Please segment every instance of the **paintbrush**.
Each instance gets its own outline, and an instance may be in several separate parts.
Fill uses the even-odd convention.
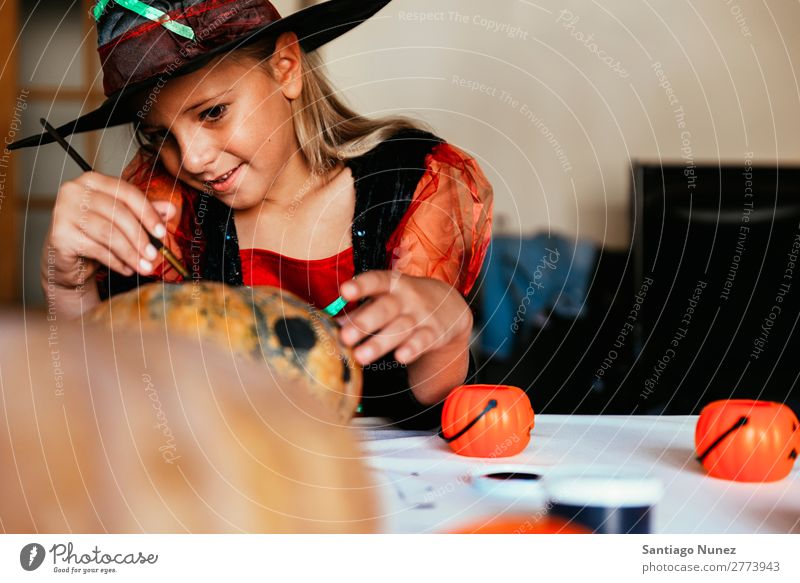
[[[83,171],[88,172],[93,171],[92,168],[53,127],[46,119],[40,117],[40,122],[45,129],[65,150],[80,167]],[[160,240],[145,229],[151,243],[163,256],[176,271],[185,279],[189,279],[189,273],[173,253]]]

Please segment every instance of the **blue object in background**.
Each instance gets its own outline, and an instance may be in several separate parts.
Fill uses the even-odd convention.
[[[492,238],[487,254],[481,290],[481,309],[483,321],[479,325],[481,350],[484,355],[507,360],[513,355],[516,337],[533,327],[541,327],[551,311],[561,317],[572,318],[580,317],[587,295],[589,283],[595,263],[598,248],[592,243],[543,234],[525,238],[501,236]]]

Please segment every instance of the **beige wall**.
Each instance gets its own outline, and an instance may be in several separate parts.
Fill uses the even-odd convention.
[[[529,233],[543,228],[582,236],[619,248],[629,241],[627,209],[630,158],[681,160],[682,148],[694,162],[722,159],[741,162],[746,152],[753,152],[756,161],[800,161],[800,96],[798,89],[800,54],[800,2],[779,0],[692,0],[642,0],[564,1],[394,0],[376,19],[324,49],[331,72],[339,87],[362,112],[376,115],[404,110],[428,120],[441,136],[475,154],[496,188],[496,216],[505,218],[508,230]],[[485,84],[476,92],[459,84],[463,83]],[[605,64],[593,50],[602,51],[612,64]],[[660,84],[671,86],[673,100]],[[674,112],[682,107],[683,118]]]

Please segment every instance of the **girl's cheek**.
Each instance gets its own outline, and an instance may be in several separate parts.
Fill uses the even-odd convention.
[[[178,162],[178,157],[171,146],[165,145],[159,152],[159,159],[163,166],[172,174],[176,175],[180,168],[180,164]]]

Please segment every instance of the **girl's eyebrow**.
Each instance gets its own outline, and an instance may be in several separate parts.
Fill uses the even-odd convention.
[[[217,99],[233,91],[233,88],[230,88],[222,92],[205,98],[199,102],[192,106],[191,106],[182,113],[185,114],[197,109],[208,102],[212,100]],[[141,128],[144,131],[151,131],[156,130],[161,127],[157,125],[142,125]]]

